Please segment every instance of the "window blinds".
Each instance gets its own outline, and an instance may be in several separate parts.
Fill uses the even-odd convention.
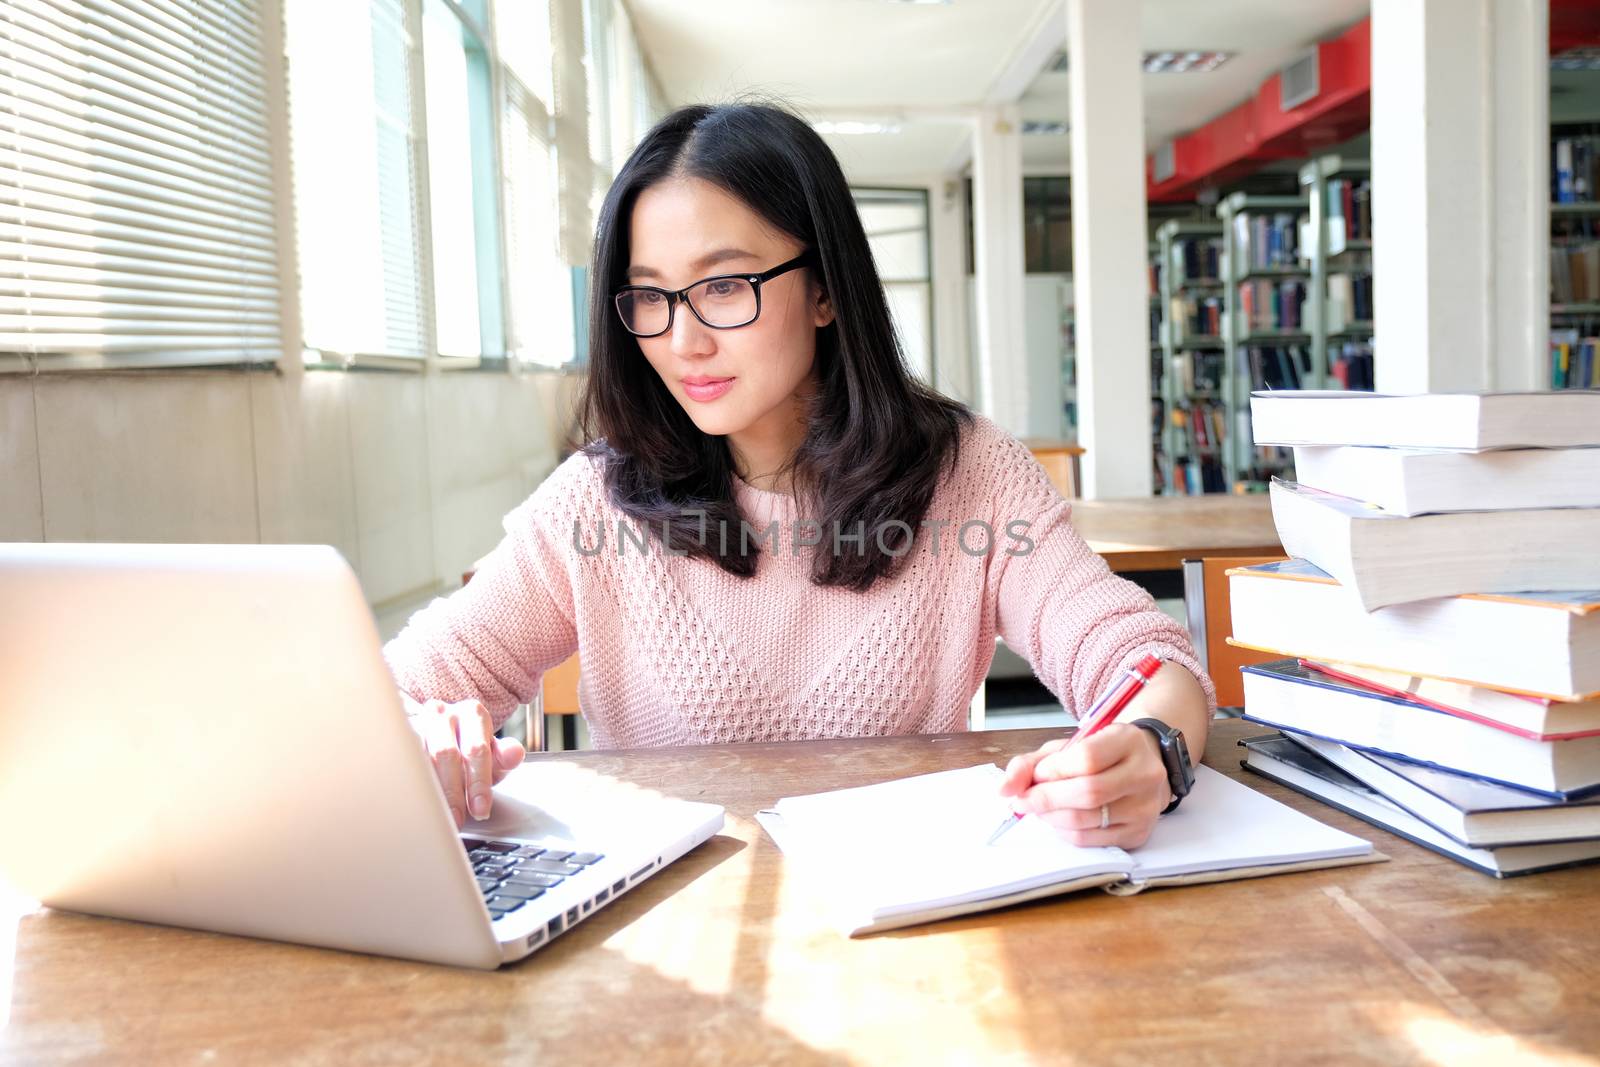
[[[0,6],[0,358],[35,357],[41,367],[273,362],[281,352],[278,271],[258,5],[252,0],[211,0],[201,5],[162,0],[8,0]]]

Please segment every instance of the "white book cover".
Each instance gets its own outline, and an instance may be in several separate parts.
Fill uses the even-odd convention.
[[[1566,508],[1489,512],[1478,511],[1407,518],[1390,514],[1360,501],[1274,478],[1269,491],[1274,523],[1286,553],[1310,562],[1353,591],[1364,609],[1461,594],[1600,588],[1600,508]]]
[[[1297,446],[1294,450],[1296,480],[1303,486],[1373,504],[1391,514],[1410,516],[1447,512],[1552,508],[1600,508],[1600,448],[1527,449],[1469,452],[1436,449],[1347,446]]]
[[[1477,450],[1524,447],[1567,447],[1600,445],[1600,391],[1572,390],[1520,393],[1391,395],[1354,391],[1322,390],[1254,391],[1250,400],[1257,445],[1353,445]]]

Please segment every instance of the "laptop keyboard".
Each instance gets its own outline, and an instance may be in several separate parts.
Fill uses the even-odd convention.
[[[567,878],[580,873],[604,857],[599,853],[524,845],[509,842],[463,837],[461,841],[471,859],[479,887],[493,919],[499,919],[543,895],[546,890],[560,884]]]

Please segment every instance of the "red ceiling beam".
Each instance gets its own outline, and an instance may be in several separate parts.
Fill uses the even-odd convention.
[[[1154,180],[1154,157],[1147,158],[1147,199],[1155,203],[1193,199],[1200,189],[1252,173],[1270,161],[1304,156],[1339,143],[1366,129],[1370,121],[1370,20],[1364,20],[1335,39],[1318,44],[1319,92],[1310,100],[1286,112],[1280,108],[1280,78],[1275,74],[1266,80],[1248,100],[1196,130],[1176,138],[1172,144],[1174,172],[1160,183]]]
[[[1266,80],[1251,98],[1197,129],[1172,141],[1174,172],[1160,183],[1154,179],[1154,156],[1146,157],[1147,199],[1153,202],[1192,200],[1202,189],[1242,177],[1275,160],[1305,157],[1330,148],[1366,130],[1370,124],[1370,54],[1371,26],[1368,18],[1333,40],[1318,43],[1319,93],[1309,101],[1287,112],[1280,109],[1280,78],[1276,74]],[[1552,54],[1576,47],[1600,47],[1600,0],[1550,0],[1550,47]]]

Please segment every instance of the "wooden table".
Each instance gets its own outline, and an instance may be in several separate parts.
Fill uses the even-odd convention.
[[[585,768],[671,794],[727,805],[727,831],[523,963],[489,974],[46,911],[20,920],[11,1023],[0,1035],[0,1061],[112,1063],[841,1063],[1433,1063],[1583,1062],[1600,1047],[1600,874],[1592,866],[1502,882],[1483,876],[1238,770],[1237,738],[1255,730],[1235,721],[1217,723],[1206,762],[1331,824],[1372,838],[1392,862],[1114,897],[1097,890],[870,938],[847,940],[826,925],[801,881],[750,816],[779,796],[998,759],[1039,743],[1046,731],[573,755]]]
[[[1104,557],[1112,570],[1120,573],[1177,569],[1183,559],[1211,556],[1277,556],[1283,551],[1272,521],[1269,500],[1265,494],[1235,495],[1212,494],[1206,495],[1072,501],[1073,523],[1092,549]]]

